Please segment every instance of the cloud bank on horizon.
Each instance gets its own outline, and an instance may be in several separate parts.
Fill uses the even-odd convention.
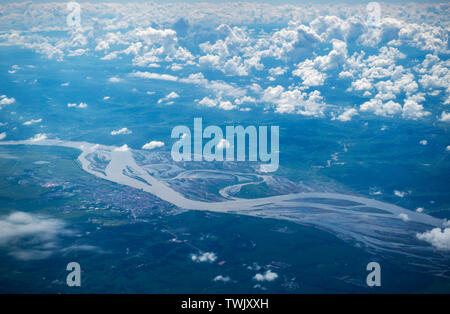
[[[428,119],[443,123],[449,122],[450,89],[449,52],[449,4],[428,4],[412,3],[394,4],[380,3],[380,21],[375,26],[368,23],[366,4],[273,5],[266,3],[177,3],[167,4],[145,3],[97,3],[81,2],[81,22],[79,27],[71,28],[66,22],[68,13],[67,3],[33,3],[27,2],[0,5],[0,46],[17,46],[30,49],[55,62],[70,62],[71,58],[92,57],[106,63],[121,60],[129,62],[133,70],[126,75],[105,78],[109,84],[120,84],[131,79],[172,81],[190,88],[194,87],[204,90],[204,98],[196,100],[197,106],[231,110],[249,111],[257,107],[278,114],[291,114],[347,122],[362,115],[370,115],[416,120]],[[345,95],[346,100],[339,104],[330,100],[330,93]],[[172,104],[179,96],[175,97],[162,99],[161,103]]]

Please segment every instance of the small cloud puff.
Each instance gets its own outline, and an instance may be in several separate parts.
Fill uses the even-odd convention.
[[[253,278],[254,280],[262,282],[263,281],[273,281],[278,278],[278,274],[274,272],[270,271],[272,270],[267,270],[265,273],[261,274],[262,273],[257,273]]]
[[[221,281],[222,282],[227,283],[225,282],[230,282],[231,280],[232,279],[228,276],[217,275],[213,280],[215,282]]]
[[[443,122],[450,122],[450,113],[448,113],[445,111],[444,110],[441,114],[441,116],[439,120]]]
[[[191,256],[191,260],[198,263],[203,262],[213,263],[217,259],[217,255],[215,253],[211,252],[205,252],[205,253],[197,255],[198,254],[192,254]]]
[[[123,80],[118,77],[110,77],[108,80],[109,82],[114,83],[118,83],[122,81]]]
[[[15,99],[13,98],[9,98],[5,95],[1,95],[0,98],[0,109],[1,109],[3,105],[7,105],[15,103]]]
[[[132,134],[132,131],[126,128],[122,128],[118,130],[112,130],[110,134],[114,136],[117,135],[123,135]]]
[[[351,121],[352,117],[356,115],[358,115],[358,111],[354,108],[350,108],[350,109],[345,110],[342,114],[337,117],[336,116],[336,120],[343,122]]]
[[[150,150],[161,147],[165,145],[164,142],[160,141],[150,141],[142,146],[142,149]]]

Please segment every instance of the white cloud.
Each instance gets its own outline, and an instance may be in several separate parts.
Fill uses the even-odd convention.
[[[419,102],[421,102],[425,101],[425,99],[422,94],[417,94],[410,96],[405,99],[403,109],[402,115],[404,118],[416,120],[430,115],[431,113],[427,111],[425,111],[423,105],[419,104]]]
[[[426,146],[428,143],[428,141],[426,140],[422,140],[418,143],[424,146]]]
[[[192,254],[191,256],[191,260],[195,262],[205,262],[212,263],[217,259],[217,255],[215,253],[211,252],[204,252],[206,253],[198,254]]]
[[[294,76],[299,76],[303,81],[303,85],[310,86],[319,86],[323,85],[326,78],[326,74],[320,72],[313,67],[315,66],[313,61],[309,59],[297,65],[297,69],[292,72]]]
[[[172,92],[170,93],[165,97],[168,99],[175,99],[180,97],[176,92]]]
[[[445,111],[444,110],[441,114],[441,116],[439,120],[443,122],[450,122],[450,112],[448,113]]]
[[[394,195],[396,195],[396,196],[401,198],[405,197],[408,193],[406,192],[395,190],[394,191]]]
[[[67,107],[72,108],[81,108],[79,109],[87,108],[88,105],[86,103],[82,102],[81,101],[78,105],[75,103],[69,103],[68,102]]]
[[[121,146],[114,149],[115,152],[126,152],[130,150],[130,149],[127,144],[125,144]]]
[[[354,108],[350,108],[346,110],[341,114],[336,119],[343,122],[351,121],[352,117],[356,115],[358,115],[358,111]]]
[[[122,79],[118,77],[111,77],[107,80],[112,83],[117,83],[122,81]]]
[[[150,141],[142,146],[142,149],[150,150],[161,147],[165,145],[164,142],[160,141]]]
[[[146,72],[137,71],[129,74],[129,75],[133,77],[137,77],[142,78],[159,80],[176,81],[178,80],[178,77],[172,75],[166,74],[160,74],[158,73]]]
[[[218,103],[217,100],[211,99],[207,97],[203,97],[205,98],[201,99],[198,103],[204,106],[209,107],[213,107],[217,106]]]
[[[172,92],[170,93],[163,98],[159,99],[158,102],[158,103],[162,103],[162,102],[178,98],[180,97],[176,92]],[[174,102],[170,102],[168,103],[172,103]]]
[[[422,207],[418,207],[417,209],[416,207],[416,212],[421,213],[423,212],[424,208]]]
[[[224,283],[232,281],[230,280],[232,279],[228,276],[218,275],[212,280],[216,282],[219,281],[224,282]]]
[[[33,142],[36,142],[41,141],[47,139],[47,138],[46,134],[40,133],[38,134],[37,134],[31,138],[29,140]]]
[[[404,213],[400,213],[398,216],[399,218],[405,222],[409,221],[409,217],[408,215]]]
[[[1,134],[0,132],[0,140],[1,140],[5,139],[7,135],[6,132],[2,132]]]
[[[238,107],[232,103],[233,102],[226,100],[228,101],[220,101],[219,104],[219,108],[227,111],[230,110],[236,109]]]
[[[433,230],[427,231],[423,233],[417,233],[416,235],[418,239],[425,241],[429,243],[433,246],[439,250],[443,250],[447,251],[450,250],[450,228],[440,229],[442,228],[434,228]]]
[[[270,271],[272,270],[267,270],[265,273],[261,274],[262,273],[257,273],[253,278],[254,280],[262,282],[263,281],[273,281],[278,278],[278,274],[275,274],[277,273]]]
[[[268,42],[268,48],[262,52],[263,54],[277,59],[282,59],[286,60],[290,59],[295,60],[302,60],[310,56],[321,41],[320,37],[316,34],[314,30],[307,26],[294,23],[290,23],[287,28],[284,28],[274,33],[270,38]]]
[[[363,77],[363,78],[353,81],[351,85],[353,90],[359,91],[366,90],[371,90],[372,88],[373,87],[371,82],[367,79]]]
[[[32,119],[23,123],[23,125],[30,125],[42,122],[42,118],[38,118],[40,119]]]
[[[127,128],[122,128],[118,130],[112,130],[110,134],[114,136],[117,135],[125,135],[132,134],[132,131]]]
[[[15,103],[15,99],[13,98],[9,98],[5,95],[1,95],[0,98],[0,109],[1,109],[3,105],[7,105]]]

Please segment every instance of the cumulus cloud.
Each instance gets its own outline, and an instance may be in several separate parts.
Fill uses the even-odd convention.
[[[0,109],[2,109],[4,105],[9,105],[15,103],[15,99],[13,98],[9,98],[5,95],[1,95],[0,98]]]
[[[445,111],[444,110],[441,114],[440,118],[439,120],[443,122],[450,122],[450,112],[448,113]]]
[[[194,73],[185,78],[180,79],[180,82],[190,84],[194,84],[205,88],[213,92],[220,99],[222,96],[241,97],[246,95],[246,91],[239,87],[237,87],[231,83],[226,82],[217,80],[209,80],[200,72]]]
[[[344,122],[351,121],[352,117],[356,115],[358,115],[358,111],[354,108],[350,108],[346,110],[341,114],[334,119]]]
[[[112,83],[117,83],[122,81],[122,79],[118,77],[114,76],[116,77],[111,77],[107,80]]]
[[[6,132],[2,132],[1,134],[0,132],[0,140],[1,140],[5,139],[7,135]]]
[[[199,45],[200,48],[205,55],[201,56],[198,61],[200,65],[214,68],[222,72],[227,75],[242,76],[247,76],[253,68],[259,70],[263,69],[263,65],[260,63],[261,53],[256,50],[254,46],[254,39],[249,35],[245,29],[234,26],[233,28],[226,24],[222,24],[215,30],[220,34],[226,38],[220,39],[213,44],[206,42]]]
[[[416,120],[431,115],[431,113],[427,111],[425,111],[423,105],[419,103],[425,101],[424,94],[420,93],[408,97],[405,99],[402,114],[402,116],[408,119],[411,119]]]
[[[400,213],[398,216],[399,218],[405,222],[409,221],[409,217],[408,215],[404,213]]]
[[[162,74],[150,72],[145,72],[138,71],[128,74],[132,77],[135,77],[142,78],[159,80],[176,81],[178,80],[178,77],[176,76],[171,75],[167,74]]]
[[[321,96],[319,91],[314,91],[309,93],[303,92],[297,88],[290,90],[286,90],[281,86],[279,85],[275,87],[269,87],[264,91],[262,99],[263,101],[275,104],[275,111],[279,113],[294,113],[309,116],[323,116],[326,105],[323,101],[323,97]]]
[[[117,135],[125,135],[132,134],[132,131],[125,127],[118,130],[114,130],[110,132],[112,133],[109,133],[114,136]]]
[[[369,101],[365,102],[364,103],[360,105],[360,111],[367,112],[371,112],[375,114],[375,115],[384,116],[391,116],[399,113],[402,112],[402,108],[401,104],[398,103],[391,100],[387,102],[383,102],[382,100],[375,98],[374,98]]]
[[[396,190],[394,190],[394,195],[401,198],[405,197],[407,194],[407,192]]]
[[[66,36],[50,36],[49,32],[68,30],[59,18],[68,14],[63,4],[38,4],[1,5],[2,18],[0,22],[7,30],[0,35],[0,44],[19,46],[61,61],[67,56],[89,55],[106,60],[120,59],[142,70],[130,73],[129,77],[143,78],[193,84],[206,89],[208,97],[202,99],[198,104],[229,110],[249,110],[240,106],[242,98],[252,91],[255,105],[273,105],[276,112],[322,117],[326,112],[326,91],[305,93],[308,88],[325,85],[329,79],[344,81],[333,86],[340,89],[343,82],[348,92],[373,99],[359,103],[361,112],[384,116],[416,120],[428,117],[436,110],[428,97],[438,97],[440,104],[449,104],[450,62],[443,57],[449,52],[445,6],[423,3],[410,6],[387,4],[383,7],[383,18],[377,28],[366,25],[364,7],[359,5],[321,4],[307,5],[273,5],[265,3],[245,3],[238,6],[229,3],[203,4],[157,4],[139,3],[128,5],[117,3],[103,4],[83,3],[84,26]],[[264,85],[269,79],[284,83],[278,99],[270,99],[269,88],[278,88]],[[193,73],[189,67],[199,67],[217,70],[212,81],[211,72]],[[14,102],[14,98],[0,97],[0,107]],[[184,43],[195,43],[195,54],[191,53]],[[183,27],[173,22],[189,16]],[[417,51],[420,62],[411,58],[412,51]],[[289,72],[293,75],[288,84],[284,80]],[[180,69],[186,69],[189,76],[183,78]],[[112,76],[109,82],[119,82],[121,78]],[[141,68],[156,68],[155,72],[147,72]],[[87,106],[70,103],[71,107],[82,108]],[[338,120],[351,118],[344,112]],[[179,71],[179,76],[172,75],[170,71]],[[25,17],[17,12],[29,12]],[[340,113],[347,108],[337,108]],[[170,73],[161,73],[163,68]],[[12,71],[21,69],[13,66]],[[259,29],[253,25],[263,25]],[[263,87],[257,92],[260,83]],[[262,77],[268,73],[271,77]]]
[[[270,68],[269,70],[269,74],[273,76],[278,76],[283,75],[287,72],[288,68],[286,67],[282,67],[278,66],[280,67]]]
[[[272,270],[268,270],[264,273],[257,273],[253,278],[254,280],[262,282],[265,281],[273,281],[278,278],[278,274],[274,272],[270,271]]]
[[[142,149],[150,150],[161,147],[165,145],[165,143],[161,141],[150,141],[142,146]]]
[[[161,103],[165,101],[168,101],[179,98],[180,97],[176,92],[172,92],[170,93],[163,98],[159,99],[158,102],[159,103]],[[172,103],[174,102],[169,102]]]
[[[69,103],[68,102],[67,107],[72,108],[81,108],[79,109],[87,108],[88,105],[86,103],[82,102],[81,101],[78,105],[75,103]]]
[[[221,109],[228,111],[228,110],[232,110],[237,108],[237,106],[230,101],[226,100],[225,101],[221,101],[219,102],[219,106],[217,106]]]
[[[427,231],[423,233],[417,233],[416,235],[418,239],[425,241],[429,243],[434,247],[439,250],[448,251],[450,250],[450,228],[434,228],[433,230]]]
[[[315,31],[308,26],[297,23],[290,23],[287,27],[276,32],[270,37],[268,47],[267,49],[263,51],[263,55],[272,57],[276,59],[291,60],[303,60],[311,55],[321,40]]]
[[[230,143],[225,139],[221,139],[217,144],[216,147],[219,149],[226,149],[230,147]]]
[[[217,106],[218,102],[217,100],[212,99],[208,97],[204,97],[204,98],[197,102],[201,105],[208,107],[213,107]]]
[[[191,260],[198,263],[203,262],[212,263],[216,261],[217,257],[217,256],[215,253],[211,252],[204,252],[206,253],[198,254],[192,254],[191,256]]]

